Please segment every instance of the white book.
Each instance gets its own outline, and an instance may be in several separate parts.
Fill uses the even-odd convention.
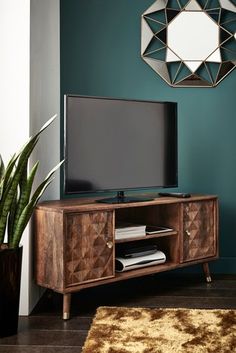
[[[120,233],[137,232],[141,232],[141,231],[145,234],[146,229],[146,225],[135,224],[133,223],[124,222],[120,222],[116,224],[116,226],[115,230],[117,234]]]
[[[126,232],[122,233],[115,233],[115,239],[126,239],[139,237],[143,237],[147,234],[144,232]]]
[[[130,223],[124,222],[120,222],[116,224],[115,235],[115,239],[126,239],[138,237],[144,237],[146,234],[146,226],[144,225]]]

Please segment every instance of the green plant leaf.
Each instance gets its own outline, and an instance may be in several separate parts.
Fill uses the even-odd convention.
[[[12,178],[12,172],[15,166],[16,161],[19,156],[19,153],[18,155],[14,154],[8,163],[1,180],[2,195],[1,200],[3,197],[4,192],[6,192],[8,183],[11,182]],[[1,213],[1,206],[2,204],[0,202],[0,215]]]
[[[49,119],[35,135],[29,138],[29,139],[23,146],[18,153],[13,155],[5,170],[1,155],[0,158],[0,247],[3,242],[6,228],[6,226],[9,227],[8,232],[8,239],[11,244],[13,243],[13,238],[17,235],[15,243],[19,243],[22,233],[21,229],[27,225],[29,219],[27,215],[32,214],[31,208],[35,206],[45,189],[50,184],[52,175],[61,164],[61,163],[52,170],[51,174],[48,175],[45,180],[36,190],[30,201],[32,186],[38,166],[38,161],[33,167],[28,178],[28,160],[38,141],[40,135],[55,119],[57,115],[55,115]]]
[[[1,155],[0,156],[0,202],[1,200],[2,193],[3,187],[3,180],[5,169],[5,168]]]
[[[4,174],[5,168],[3,160],[1,156],[1,153],[0,155],[0,182],[2,179]]]
[[[39,163],[39,161],[35,163],[35,164],[32,168],[27,180],[23,182],[22,183],[20,189],[20,196],[17,204],[17,208],[14,219],[13,230],[13,234],[14,232],[20,216],[23,210],[29,201],[31,193],[33,183],[35,175],[37,171]],[[26,170],[27,172],[27,167]]]
[[[9,245],[12,241],[13,237],[13,228],[15,217],[16,212],[17,208],[17,203],[18,193],[16,192],[13,199],[10,210],[8,218],[7,229],[7,242]]]
[[[14,248],[18,246],[23,232],[32,214],[37,203],[42,195],[53,179],[52,177],[55,172],[64,162],[64,160],[63,160],[54,167],[48,174],[45,179],[38,187],[34,193],[30,201],[25,207],[21,214],[17,223],[15,229],[13,236],[12,242],[9,247],[14,247]]]
[[[56,119],[57,115],[56,113],[55,115],[54,115],[43,125],[39,131],[35,136],[39,136],[52,122]]]
[[[31,141],[38,138],[41,133],[56,119],[57,115],[56,113],[55,115],[50,118],[40,129],[35,135],[31,136],[28,140],[21,148],[18,154],[19,155],[21,155],[26,146],[31,142],[29,141]]]
[[[32,198],[31,200],[26,206],[21,214],[17,224],[16,227],[15,232],[13,236],[12,243],[11,242],[9,247],[14,248],[18,247],[22,236],[22,234],[29,221],[31,216],[38,201],[48,186],[53,180],[53,178],[45,182],[43,182],[40,186],[40,192],[39,192],[37,197]]]
[[[23,172],[27,165],[28,161],[28,159],[34,148],[38,140],[38,138],[36,137],[32,139],[25,146],[20,155],[16,167],[12,176],[11,182],[6,185],[6,190],[3,190],[3,196],[1,201],[0,210],[0,243],[2,243],[4,238],[7,220],[8,214],[10,211],[11,205]]]

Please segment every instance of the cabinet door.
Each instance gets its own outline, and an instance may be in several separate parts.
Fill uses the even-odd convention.
[[[65,282],[66,286],[84,283],[107,278],[114,276],[114,221],[113,211],[108,212],[74,213],[66,215],[66,233],[64,241],[65,241]]]
[[[183,206],[183,237],[182,241],[183,245],[183,251],[182,262],[189,261],[211,257],[216,256],[217,219],[216,208],[216,204],[213,200],[211,201],[204,201],[184,203]]]

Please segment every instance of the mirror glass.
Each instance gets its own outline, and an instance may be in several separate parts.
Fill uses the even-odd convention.
[[[198,86],[214,87],[236,67],[236,7],[231,0],[157,0],[145,12],[142,16],[142,37],[141,54],[144,61],[152,67],[166,82],[172,86]]]

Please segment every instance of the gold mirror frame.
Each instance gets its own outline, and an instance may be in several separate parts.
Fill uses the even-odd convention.
[[[236,67],[236,0],[157,0],[142,14],[141,37],[141,55],[143,60],[172,87],[215,87]]]

